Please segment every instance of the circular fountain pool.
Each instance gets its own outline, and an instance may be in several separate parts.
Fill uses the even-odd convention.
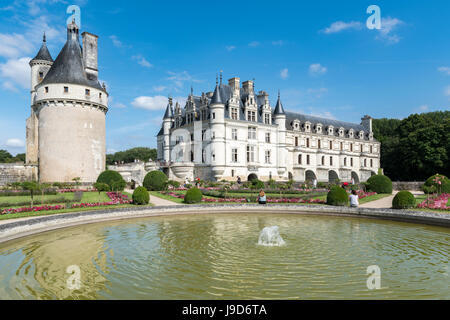
[[[218,214],[211,215],[159,217],[93,224],[47,232],[0,245],[0,298],[5,299],[431,299],[450,299],[448,262],[450,249],[450,231],[446,228],[358,218],[261,214]],[[261,230],[269,226],[276,226],[285,243],[280,246],[257,245]],[[374,265],[380,268],[381,289],[371,289],[367,285],[367,268]]]

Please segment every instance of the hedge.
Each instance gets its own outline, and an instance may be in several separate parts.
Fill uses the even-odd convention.
[[[166,175],[161,171],[156,170],[148,173],[145,177],[143,183],[143,185],[147,190],[152,191],[163,191],[167,189],[167,181],[168,179]]]
[[[202,201],[202,197],[203,197],[202,193],[198,188],[194,187],[193,187],[186,192],[186,194],[184,198],[184,202],[188,204],[199,203]]]
[[[134,204],[139,205],[145,205],[149,203],[150,199],[149,193],[145,187],[139,187],[135,189],[132,196],[133,202]]]
[[[399,191],[393,199],[392,203],[392,207],[395,209],[404,209],[411,208],[415,207],[416,203],[416,200],[414,196],[411,192],[407,191]]]
[[[344,188],[343,188],[339,186],[333,186],[330,190],[327,195],[327,203],[328,205],[339,206],[346,206],[348,203],[348,195]]]
[[[375,192],[379,194],[392,194],[392,182],[387,176],[383,175],[374,175],[367,180],[367,186],[369,191],[371,191]]]
[[[121,176],[119,172],[111,170],[107,170],[103,172],[102,172],[97,179],[97,183],[103,183],[107,184],[110,188],[111,190],[118,191],[123,191],[126,185],[126,183],[122,176]]]

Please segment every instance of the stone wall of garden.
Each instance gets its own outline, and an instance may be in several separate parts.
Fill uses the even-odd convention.
[[[38,170],[37,166],[33,165],[25,165],[20,163],[16,164],[0,164],[0,186],[4,186],[9,183],[26,181],[37,180],[37,176]]]
[[[393,180],[392,184],[393,186],[393,190],[406,190],[417,191],[421,191],[421,188],[424,183],[424,181],[423,181],[403,182],[399,181],[394,182]]]

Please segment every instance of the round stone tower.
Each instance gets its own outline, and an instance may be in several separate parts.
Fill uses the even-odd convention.
[[[101,86],[98,80],[98,70],[97,45],[98,37],[87,32],[83,33],[83,49],[79,41],[79,29],[74,21],[67,27],[67,42],[41,81],[38,77],[38,82],[32,89],[33,98],[32,113],[36,118],[37,130],[37,162],[39,166],[39,178],[41,182],[69,182],[78,177],[85,183],[95,182],[99,174],[105,170],[106,155],[105,144],[105,120],[108,109],[108,95],[105,86]],[[32,65],[32,76],[35,72]]]

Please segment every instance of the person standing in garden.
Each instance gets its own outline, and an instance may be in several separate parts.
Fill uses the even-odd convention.
[[[357,194],[356,190],[352,190],[352,194],[349,196],[350,202],[350,207],[357,207],[359,206],[359,202],[358,200],[359,198]]]

